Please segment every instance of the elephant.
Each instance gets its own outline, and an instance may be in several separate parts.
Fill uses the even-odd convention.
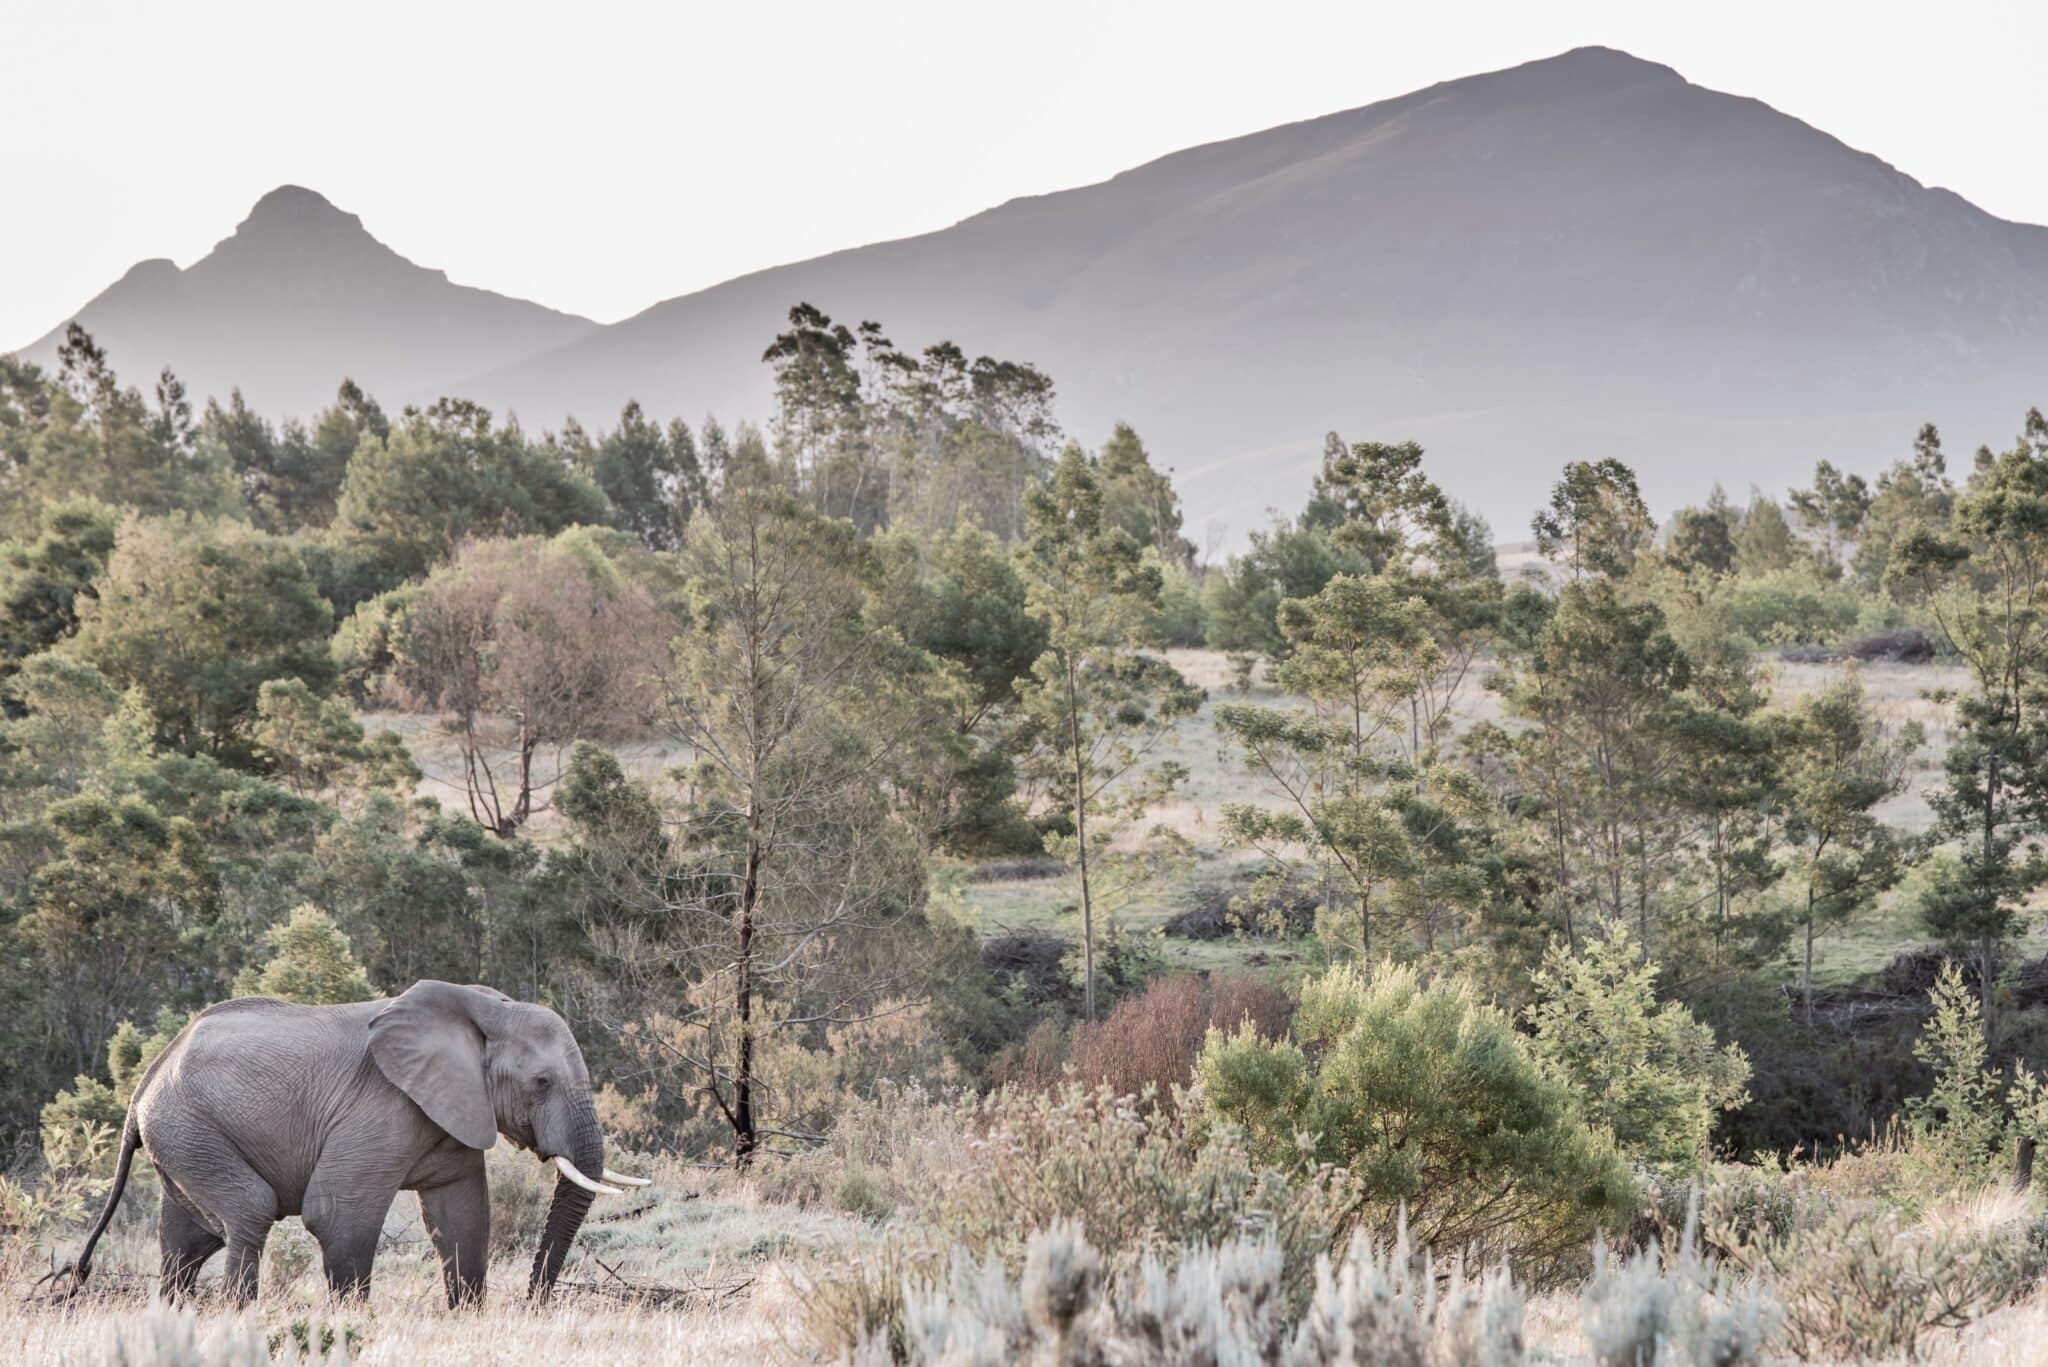
[[[400,1190],[414,1191],[439,1260],[450,1307],[479,1302],[484,1292],[490,1218],[484,1155],[501,1134],[559,1171],[527,1290],[533,1299],[546,1299],[595,1196],[649,1183],[604,1168],[604,1140],[584,1059],[568,1024],[550,1008],[518,1002],[491,988],[428,980],[389,1000],[313,1007],[262,997],[238,998],[203,1010],[149,1067],[136,1086],[124,1123],[114,1185],[71,1269],[75,1287],[84,1285],[95,1248],[121,1200],[135,1152],[143,1148],[162,1179],[160,1286],[170,1299],[189,1297],[205,1260],[226,1247],[225,1291],[238,1304],[255,1297],[261,1253],[274,1221],[297,1213],[320,1247],[330,1292],[341,1297],[366,1297],[382,1222]]]

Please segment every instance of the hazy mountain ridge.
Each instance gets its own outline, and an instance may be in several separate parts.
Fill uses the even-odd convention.
[[[225,395],[237,385],[252,405],[277,415],[309,415],[328,403],[343,376],[386,394],[451,384],[480,365],[501,364],[594,332],[597,323],[489,291],[451,283],[444,271],[418,266],[372,237],[359,220],[311,190],[287,185],[265,195],[231,234],[186,270],[163,258],[140,263],[74,314],[107,348],[124,377],[143,383],[168,363],[197,395]],[[63,333],[61,325],[22,352],[38,362],[51,362]]]
[[[1867,467],[1903,449],[1920,419],[1944,420],[1961,441],[2004,439],[2048,369],[2048,229],[2007,223],[1763,104],[1694,87],[1672,70],[1604,49],[1583,49],[1507,71],[1452,81],[1382,103],[1172,154],[1098,184],[1009,202],[942,231],[765,271],[659,305],[576,345],[467,382],[481,398],[534,414],[607,412],[628,393],[680,411],[762,412],[768,387],[752,345],[788,301],[802,297],[841,317],[879,317],[901,344],[951,336],[967,347],[1039,361],[1060,381],[1062,416],[1086,440],[1127,416],[1181,472],[1194,524],[1223,517],[1242,530],[1265,504],[1296,500],[1325,428],[1430,441],[1447,484],[1511,530],[1568,456],[1617,453],[1642,465],[1653,496],[1697,497],[1710,479],[1777,486],[1821,455]]]
[[[454,390],[548,426],[570,413],[602,425],[631,397],[660,414],[762,417],[771,379],[758,356],[790,304],[802,298],[847,321],[875,317],[906,347],[949,337],[969,350],[1035,361],[1055,376],[1068,429],[1090,443],[1127,417],[1181,477],[1193,527],[1222,518],[1241,531],[1269,505],[1297,503],[1325,429],[1426,442],[1444,483],[1512,534],[1566,457],[1616,454],[1639,465],[1653,500],[1699,497],[1710,480],[1781,487],[1821,456],[1867,469],[1903,450],[1920,420],[1941,421],[1958,444],[2005,439],[2048,384],[2048,229],[2004,222],[1762,103],[1695,87],[1669,68],[1596,47],[1171,154],[1096,184],[1011,201],[938,231],[762,271],[661,303],[605,329],[550,314],[560,333],[520,347],[509,329],[452,374],[426,364],[385,385],[367,363],[329,369],[322,394],[343,367],[396,399]],[[147,262],[129,293],[142,300],[163,274]],[[198,389],[222,383],[203,376],[162,344]],[[116,362],[132,367],[131,348],[111,336]]]

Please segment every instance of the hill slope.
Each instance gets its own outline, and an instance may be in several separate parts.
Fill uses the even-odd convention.
[[[286,185],[262,197],[233,234],[186,270],[163,258],[142,262],[73,315],[95,334],[124,378],[144,385],[166,364],[174,367],[195,395],[224,395],[238,385],[253,406],[276,415],[309,415],[328,403],[345,375],[381,396],[446,387],[467,374],[573,341],[596,331],[596,323],[516,299],[451,283],[443,272],[417,266],[371,237],[359,220],[310,190]],[[30,358],[48,364],[63,336],[61,326],[23,351]]]
[[[663,303],[566,348],[470,380],[475,395],[546,421],[567,411],[601,419],[633,395],[661,411],[759,414],[768,389],[757,355],[788,304],[804,298],[840,318],[877,317],[901,345],[948,336],[970,349],[1037,361],[1056,377],[1069,430],[1092,442],[1125,416],[1182,475],[1193,527],[1219,517],[1241,532],[1267,503],[1296,503],[1325,430],[1425,440],[1446,483],[1513,537],[1565,457],[1615,453],[1638,463],[1653,494],[1698,498],[1711,478],[1778,487],[1821,455],[1867,468],[1904,450],[1919,420],[1943,419],[1959,441],[2004,439],[2028,402],[2048,401],[2048,229],[2006,223],[1762,104],[1693,86],[1671,70],[1607,49],[1582,49],[1521,67],[1446,83],[1398,99],[1171,155],[1097,185],[1011,202],[942,231],[770,270]]]

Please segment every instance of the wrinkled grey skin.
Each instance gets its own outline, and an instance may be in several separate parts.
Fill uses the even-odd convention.
[[[593,1178],[604,1171],[603,1143],[585,1062],[567,1024],[550,1009],[514,1001],[489,988],[424,980],[394,1000],[320,1008],[245,997],[203,1011],[147,1071],[130,1103],[114,1186],[72,1270],[79,1284],[88,1276],[93,1250],[119,1202],[137,1146],[162,1176],[161,1283],[166,1296],[189,1296],[204,1261],[226,1247],[226,1292],[239,1303],[255,1296],[261,1253],[273,1222],[297,1214],[321,1247],[330,1290],[338,1296],[365,1296],[382,1223],[398,1191],[413,1190],[440,1259],[450,1306],[482,1299],[489,1239],[489,1202],[483,1155],[500,1134],[543,1159],[563,1156]],[[593,1195],[560,1177],[529,1281],[529,1294],[544,1297],[553,1286]]]

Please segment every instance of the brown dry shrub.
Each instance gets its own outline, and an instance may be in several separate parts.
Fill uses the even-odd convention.
[[[1219,974],[1211,977],[1209,1019],[1211,1027],[1229,1033],[1248,1020],[1260,1037],[1274,1041],[1285,1037],[1291,1027],[1296,1005],[1292,995],[1272,980],[1244,974]]]
[[[1006,1086],[1029,1091],[1046,1091],[1060,1082],[1068,1045],[1067,1031],[1056,1017],[1047,1017],[1039,1022],[1021,1043],[1005,1046],[989,1063],[989,1081],[997,1088]]]
[[[1150,1090],[1163,1099],[1191,1079],[1193,1062],[1201,1047],[1209,1025],[1208,1007],[1200,981],[1186,976],[1155,979],[1142,994],[1120,1001],[1107,1019],[1098,1024],[1076,1026],[1069,1058],[1076,1079],[1089,1086],[1105,1085],[1117,1096],[1136,1096]]]
[[[1207,987],[1195,976],[1156,978],[1141,995],[1124,998],[1102,1024],[1076,1026],[1068,1059],[1075,1079],[1090,1086],[1105,1085],[1119,1096],[1151,1095],[1170,1105],[1176,1088],[1186,1088],[1209,1029],[1233,1032],[1247,1019],[1264,1039],[1280,1039],[1292,1018],[1293,1004],[1284,991],[1274,984],[1250,977],[1218,975]]]

